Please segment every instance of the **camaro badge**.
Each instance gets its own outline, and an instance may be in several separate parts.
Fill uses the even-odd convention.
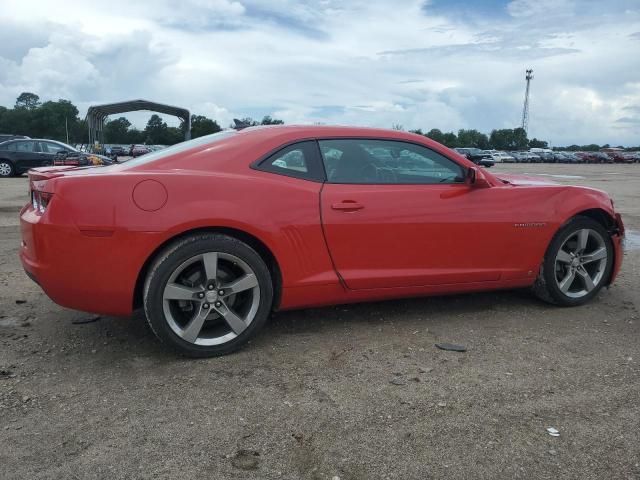
[[[518,228],[524,228],[541,227],[545,227],[547,223],[541,222],[534,222],[532,223],[515,223],[514,226]]]

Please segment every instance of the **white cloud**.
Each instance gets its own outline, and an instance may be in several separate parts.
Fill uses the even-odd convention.
[[[560,143],[638,143],[640,124],[634,121],[627,107],[640,105],[640,92],[635,84],[640,66],[640,12],[627,0],[613,0],[607,3],[548,0],[514,0],[493,11],[482,10],[479,3],[470,1],[464,17],[446,9],[447,2],[414,0],[390,3],[383,0],[315,0],[304,2],[289,0],[188,0],[177,5],[171,0],[148,2],[80,0],[49,1],[4,0],[3,17],[21,42],[0,48],[0,105],[12,105],[20,91],[33,91],[45,99],[68,98],[83,110],[91,104],[137,98],[185,106],[227,125],[233,117],[274,115],[290,123],[332,123],[430,129],[476,128],[481,130],[517,126],[520,117],[526,67],[536,70],[532,88],[530,135]],[[131,116],[135,123],[144,122],[144,114]]]
[[[570,13],[575,7],[575,2],[571,0],[513,0],[507,5],[507,9],[510,14],[515,17],[536,17],[539,21],[541,17],[548,18],[549,15],[556,16],[560,14]]]

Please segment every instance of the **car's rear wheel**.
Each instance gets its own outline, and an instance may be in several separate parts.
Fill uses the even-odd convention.
[[[584,304],[593,298],[606,283],[610,277],[613,264],[613,245],[609,234],[601,224],[590,218],[581,216],[576,216],[558,231],[547,250],[542,268],[534,287],[534,292],[542,299],[548,302],[563,306],[575,306]]]
[[[15,170],[11,162],[10,162],[6,160],[0,160],[0,177],[10,177],[14,176],[15,172]]]
[[[270,312],[273,299],[273,287],[269,270],[260,255],[248,245],[234,238],[221,234],[205,233],[183,238],[162,252],[151,267],[145,283],[144,294],[144,307],[148,322],[158,338],[184,355],[199,357],[223,355],[238,349],[250,339],[266,321]]]

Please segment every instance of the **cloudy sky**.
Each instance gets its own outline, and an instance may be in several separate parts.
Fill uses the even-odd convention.
[[[187,107],[227,125],[233,117],[271,114],[290,123],[355,124],[373,126],[452,130],[471,127],[482,131],[519,125],[524,92],[524,69],[534,68],[531,101],[530,137],[546,138],[554,145],[582,143],[640,144],[640,0],[309,0],[305,2],[290,0],[2,0],[0,7],[0,105],[11,106],[21,91],[32,91],[44,99],[70,98],[84,113],[90,104],[141,98]],[[148,114],[128,116],[142,125]]]

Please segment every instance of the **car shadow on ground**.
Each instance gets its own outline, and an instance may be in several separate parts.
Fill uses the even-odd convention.
[[[391,323],[400,331],[421,327],[427,329],[435,327],[452,330],[482,314],[481,322],[492,322],[496,312],[512,312],[516,315],[531,310],[541,313],[555,308],[538,300],[527,291],[516,290],[484,293],[477,293],[432,297],[425,297],[352,304],[278,312],[274,313],[264,327],[245,349],[261,351],[270,349],[274,345],[290,342],[292,336],[305,337],[320,347],[326,343],[326,339],[345,335],[345,328],[362,332],[373,331]],[[177,357],[157,340],[147,323],[143,311],[139,310],[128,318],[105,317],[90,323],[72,325],[83,340],[99,344],[104,339],[108,339],[108,345],[116,345],[112,353],[117,355],[119,350],[134,351],[137,356],[149,356],[165,360]],[[103,355],[110,349],[103,346],[100,350]]]

